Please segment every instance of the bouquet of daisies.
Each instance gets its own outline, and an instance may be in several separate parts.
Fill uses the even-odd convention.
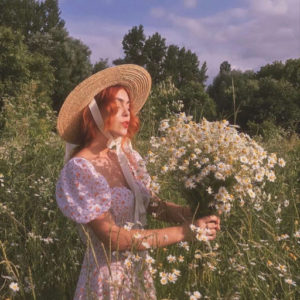
[[[268,154],[265,150],[246,134],[238,132],[236,126],[230,125],[227,120],[212,122],[203,119],[200,124],[192,121],[192,117],[181,113],[170,119],[161,120],[159,129],[161,133],[159,137],[151,137],[151,148],[147,156],[147,162],[155,174],[152,179],[151,187],[154,192],[159,192],[161,182],[171,179],[182,194],[198,217],[216,212],[229,213],[233,205],[238,202],[242,205],[249,203],[259,210],[261,206],[266,182],[274,182],[276,178],[275,171],[275,166],[284,167],[285,161],[277,157],[275,153]]]

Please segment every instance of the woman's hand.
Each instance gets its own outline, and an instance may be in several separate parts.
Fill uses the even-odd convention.
[[[220,219],[218,216],[213,215],[204,217],[198,219],[193,222],[193,225],[200,228],[203,229],[208,229],[205,233],[208,239],[208,240],[212,240],[216,238],[217,231],[221,230],[220,229]],[[195,235],[191,230],[190,226],[192,225],[189,221],[183,224],[185,230],[184,230],[186,238],[189,241],[193,239]]]
[[[217,231],[221,230],[220,229],[220,218],[214,215],[210,215],[212,216],[208,216],[201,218],[197,219],[194,223],[195,226],[204,229],[208,229],[206,235],[209,240],[212,240],[216,238]]]

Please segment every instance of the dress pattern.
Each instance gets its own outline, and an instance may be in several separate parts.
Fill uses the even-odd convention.
[[[127,251],[109,254],[100,241],[95,235],[87,223],[98,217],[105,212],[110,211],[114,218],[117,225],[122,227],[129,222],[133,223],[134,217],[134,195],[131,190],[126,187],[110,187],[104,176],[97,172],[92,163],[84,158],[74,157],[68,161],[62,170],[56,186],[56,198],[58,206],[64,215],[77,223],[81,238],[87,247],[75,293],[74,300],[90,300],[111,299],[115,300],[146,299],[156,299],[155,287],[147,265],[138,263],[131,266],[126,265],[126,259],[128,255]],[[145,197],[150,196],[146,186],[150,178],[147,172],[143,172],[143,167],[134,168],[131,163],[131,167],[137,181]],[[134,152],[130,161],[136,162],[139,166],[143,165],[143,161],[137,152]],[[147,255],[146,251],[141,251],[137,254],[142,257]]]

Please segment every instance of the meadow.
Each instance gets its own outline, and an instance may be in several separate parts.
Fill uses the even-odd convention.
[[[1,123],[5,124],[5,129],[1,135],[0,158],[0,269],[1,274],[0,299],[72,299],[85,249],[79,238],[75,224],[65,218],[57,207],[55,199],[55,185],[60,171],[63,165],[64,144],[55,132],[56,116],[47,104],[40,104],[35,97],[34,85],[28,85],[22,95],[5,99]],[[260,136],[253,136],[267,151],[276,153],[286,161],[286,166],[278,172],[275,184],[269,184],[261,208],[236,206],[229,217],[222,217],[221,230],[216,239],[209,244],[202,242],[183,243],[166,248],[150,250],[150,254],[155,260],[152,266],[156,271],[154,275],[158,299],[258,299],[300,299],[299,249],[300,237],[299,211],[300,179],[300,140],[297,134],[275,127],[270,127]],[[145,156],[149,148],[149,135],[157,133],[152,126],[151,119],[141,125],[141,131],[135,141],[135,147]],[[171,179],[161,186],[160,195],[162,199],[184,204],[185,200],[174,190]],[[161,273],[173,272],[173,268],[178,271],[175,279],[163,282]],[[149,227],[158,228],[169,225],[149,217]],[[151,176],[153,170],[149,169]]]

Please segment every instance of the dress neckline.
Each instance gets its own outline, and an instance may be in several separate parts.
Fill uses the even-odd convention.
[[[133,194],[132,190],[125,186],[116,186],[112,187],[109,185],[107,180],[104,175],[103,175],[99,172],[98,172],[94,166],[88,159],[81,157],[74,157],[70,159],[67,163],[68,163],[72,160],[83,160],[89,164],[92,168],[93,170],[96,174],[104,179],[106,183],[110,190],[117,189],[125,189],[129,191]]]

